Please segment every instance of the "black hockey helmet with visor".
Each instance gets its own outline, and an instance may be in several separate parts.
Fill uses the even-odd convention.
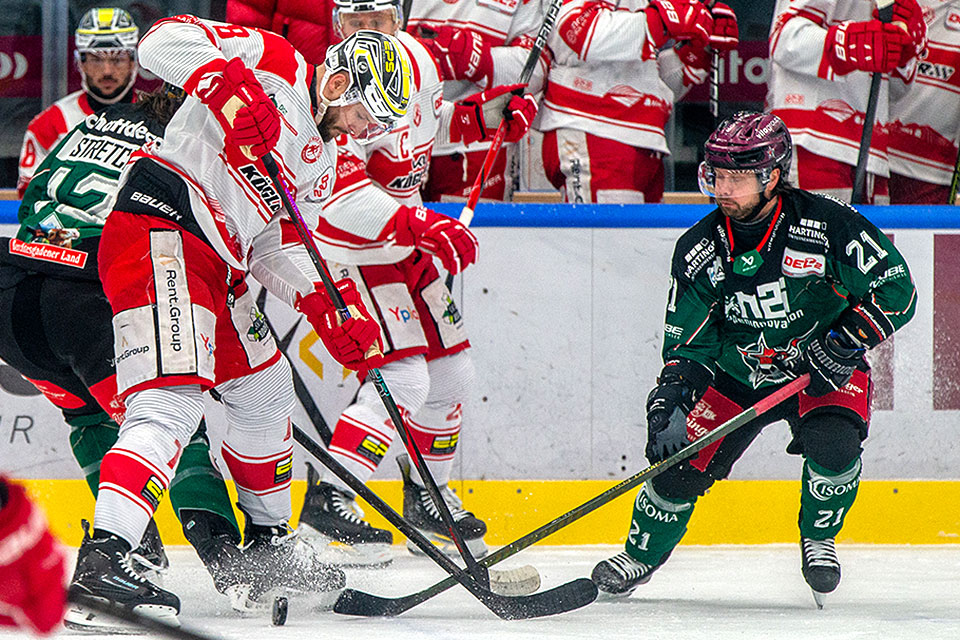
[[[773,169],[780,169],[780,180],[786,180],[792,159],[792,139],[786,126],[777,115],[759,112],[741,111],[723,121],[711,135],[704,146],[705,160],[699,165],[698,180],[701,192],[712,197],[717,197],[717,169],[723,169],[723,175],[737,184],[738,192],[743,193],[753,185],[757,192],[763,192],[771,180]]]

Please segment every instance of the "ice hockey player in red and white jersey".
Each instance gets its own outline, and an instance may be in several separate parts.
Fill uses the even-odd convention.
[[[66,608],[66,592],[63,585],[66,577],[66,557],[50,531],[43,513],[29,497],[25,488],[0,474],[0,586],[0,627],[17,627],[39,634],[49,634],[59,627]]]
[[[93,8],[84,14],[75,33],[76,63],[81,75],[82,89],[60,99],[32,119],[27,128],[22,145],[19,162],[18,197],[22,197],[37,167],[62,138],[88,115],[121,101],[132,101],[135,96],[132,89],[137,77],[136,47],[140,32],[128,11],[117,8]]]
[[[290,415],[294,402],[291,373],[267,328],[249,329],[251,319],[262,317],[243,279],[248,273],[270,292],[305,315],[335,359],[356,370],[376,364],[364,355],[379,339],[379,330],[350,281],[337,282],[353,316],[342,324],[288,218],[261,158],[271,152],[308,225],[314,228],[333,185],[337,135],[367,136],[384,131],[407,111],[411,66],[398,40],[366,30],[329,49],[323,66],[313,70],[283,37],[265,31],[182,16],[157,21],[141,42],[139,53],[144,67],[189,94],[159,143],[135,153],[123,174],[113,211],[104,227],[99,248],[100,276],[113,310],[118,393],[126,400],[127,413],[117,441],[102,461],[93,532],[82,544],[71,591],[106,598],[155,616],[176,621],[180,599],[130,572],[126,558],[169,485],[172,470],[203,413],[202,391],[213,389],[223,404],[227,423],[221,454],[237,486],[240,509],[245,513],[244,547],[237,549],[235,566],[250,588],[232,593],[235,608],[246,608],[266,602],[265,594],[280,589],[295,595],[337,590],[345,584],[342,571],[324,564],[288,527],[293,452]],[[67,621],[77,626],[96,624],[95,615],[72,607]]]
[[[417,0],[411,4],[407,30],[420,38],[438,61],[444,84],[444,97],[450,101],[457,101],[490,88],[517,83],[545,14],[545,0]],[[429,178],[422,190],[425,202],[466,198],[483,164],[489,141],[466,144],[462,141],[438,141],[431,163]],[[491,200],[509,200],[514,189],[508,168],[514,145],[505,143],[484,185],[481,198]],[[542,91],[549,63],[545,49],[525,91],[533,94]]]
[[[411,55],[413,82],[409,111],[391,132],[368,144],[349,143],[341,150],[334,193],[326,202],[317,240],[331,245],[328,255],[338,255],[337,243],[367,248],[361,261],[344,254],[335,268],[354,279],[369,309],[378,311],[385,338],[384,363],[380,369],[423,455],[473,552],[484,553],[485,524],[463,508],[457,496],[447,487],[462,423],[462,406],[474,377],[462,318],[435,265],[432,256],[438,256],[446,269],[456,273],[474,261],[477,245],[474,235],[457,221],[422,207],[419,186],[428,166],[435,140],[491,135],[502,119],[503,104],[510,109],[508,138],[516,140],[525,133],[537,109],[532,97],[511,95],[514,85],[491,89],[454,104],[442,99],[443,88],[437,65],[429,51],[414,37],[399,30],[402,9],[398,0],[337,0],[336,25],[345,37],[364,27],[396,35]],[[351,564],[382,564],[390,560],[391,532],[372,527],[358,517],[353,494],[344,484],[327,473],[317,485],[312,471],[300,520],[309,532],[349,548]],[[377,468],[396,434],[372,382],[367,381],[336,423],[328,450],[359,479],[367,480]],[[404,458],[400,460],[405,479],[404,515],[426,535],[456,553],[420,479]],[[378,221],[364,237],[349,232],[351,221],[361,217]],[[444,234],[417,240],[416,228],[433,229]],[[383,247],[379,241],[390,231],[397,233],[393,246]]]
[[[710,11],[698,0],[572,0],[564,4],[549,42],[554,55],[538,128],[545,133],[542,153],[546,177],[562,192],[565,202],[606,202],[629,203],[660,202],[664,186],[663,156],[669,152],[663,130],[675,102],[691,87],[707,79],[710,56],[707,47],[722,52],[737,48],[739,30],[734,12],[724,3],[715,3]],[[664,49],[671,40],[677,44]]]
[[[890,202],[896,204],[947,204],[953,172],[957,162],[960,139],[960,0],[923,0],[921,6],[927,29],[926,52],[916,64],[916,75],[910,85],[895,75],[890,79],[890,116],[888,150],[890,166]]]
[[[795,177],[799,188],[833,196],[846,201],[851,199],[863,123],[869,96],[872,73],[879,72],[910,81],[925,38],[925,27],[917,0],[895,0],[893,23],[884,24],[875,17],[875,3],[871,0],[778,0],[769,40],[771,67],[766,106],[787,124],[796,147],[790,175]],[[889,95],[887,82],[881,82],[867,167],[866,199],[868,203],[885,204],[889,202],[888,187],[889,170],[886,126],[889,121]]]

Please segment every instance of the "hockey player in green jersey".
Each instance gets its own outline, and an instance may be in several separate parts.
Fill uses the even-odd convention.
[[[701,190],[716,198],[717,208],[683,234],[675,246],[664,329],[663,368],[647,402],[647,457],[652,463],[662,460],[803,373],[810,373],[809,387],[687,460],[644,484],[637,496],[625,551],[597,564],[591,576],[601,591],[627,596],[662,566],[685,533],[696,502],[717,481],[727,477],[733,465],[766,425],[784,419],[792,430],[788,453],[804,456],[799,520],[802,573],[819,604],[840,582],[840,566],[833,543],[856,496],[861,470],[861,444],[868,434],[871,392],[870,369],[863,355],[909,321],[915,312],[916,292],[904,259],[886,236],[848,204],[790,187],[787,179],[793,145],[784,123],[774,115],[742,111],[722,123],[707,141],[700,176]]]
[[[70,430],[70,446],[95,496],[98,490],[100,461],[117,439],[125,408],[116,391],[112,313],[97,272],[97,251],[102,226],[112,209],[118,180],[129,155],[145,144],[157,144],[181,99],[180,90],[167,86],[155,93],[142,95],[136,104],[119,103],[89,116],[70,132],[40,165],[25,194],[18,213],[20,225],[16,237],[0,241],[0,356],[39,388],[61,410]],[[189,541],[194,545],[222,591],[230,580],[223,564],[241,537],[221,473],[212,465],[206,432],[203,428],[184,446],[170,491],[172,504]],[[141,547],[129,554],[135,569],[165,568],[166,560],[155,524],[150,524]]]

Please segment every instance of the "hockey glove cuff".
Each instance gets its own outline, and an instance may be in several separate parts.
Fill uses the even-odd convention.
[[[871,300],[863,300],[859,304],[844,311],[834,326],[838,333],[842,334],[853,346],[865,349],[872,349],[895,332],[895,327],[879,307]]]
[[[849,382],[855,370],[863,361],[864,349],[855,345],[842,334],[832,330],[825,336],[816,338],[808,344],[804,355],[807,368],[810,374],[810,382],[805,392],[808,396],[819,397],[841,389]]]

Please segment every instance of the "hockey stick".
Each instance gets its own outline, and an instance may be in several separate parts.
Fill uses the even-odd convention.
[[[486,588],[490,586],[488,569],[478,563],[471,553],[452,515],[424,461],[420,452],[378,368],[374,367],[367,374],[371,379],[395,428],[402,436],[407,450],[424,483],[424,487],[433,501],[448,531],[450,537],[456,545],[471,575]],[[283,184],[276,162],[271,154],[267,152],[262,160],[301,241],[319,275],[327,293],[335,305],[342,320],[348,319],[350,315],[326,265],[322,260],[318,249],[296,205]],[[516,578],[518,583],[530,580],[530,574],[537,572],[532,566],[523,573],[504,573],[503,579]]]
[[[403,0],[402,7],[402,11],[403,13],[401,30],[406,31],[409,18],[409,14],[412,7],[412,0]]]
[[[681,450],[635,474],[577,507],[565,513],[546,524],[499,549],[481,560],[483,564],[489,566],[508,558],[574,522],[639,485],[659,475],[674,465],[690,457],[801,391],[809,384],[809,374],[804,374],[740,413]],[[448,589],[456,583],[453,579],[448,578],[414,594],[393,598],[380,597],[348,589],[341,594],[335,607],[335,612],[360,616],[396,616]]]
[[[589,579],[580,578],[546,591],[530,595],[512,597],[497,594],[481,585],[463,569],[456,565],[407,521],[388,505],[363,483],[349,472],[324,449],[311,440],[300,428],[294,425],[293,430],[295,440],[383,516],[415,545],[449,574],[451,583],[459,583],[490,610],[502,619],[515,620],[551,615],[577,609],[594,601],[598,593],[596,587]],[[364,598],[379,599],[375,596],[346,588],[333,608],[335,612],[353,614],[349,603]],[[345,610],[341,610],[340,606],[345,597],[348,602]]]
[[[484,185],[505,139],[506,133],[507,120],[503,119],[498,127],[493,137],[482,166],[473,184],[466,203],[458,219],[464,226],[469,226],[471,222]],[[563,0],[551,0],[536,38],[527,58],[519,79],[519,84],[524,85],[528,84],[537,65],[540,56],[546,45],[547,40],[555,25]],[[453,274],[448,274],[445,283],[448,290],[452,290],[454,278]]]
[[[872,74],[867,107],[865,113],[851,200],[851,204],[863,204],[866,199],[866,183],[867,165],[878,101],[882,73],[876,72]],[[879,21],[887,23],[891,22],[893,7],[895,0],[875,0],[878,11]]]
[[[719,52],[715,49],[711,49],[711,59],[709,81],[709,109],[713,119],[714,129],[718,126],[720,121],[719,114],[720,56]],[[707,3],[708,11],[712,9],[717,0],[711,0]]]
[[[948,198],[947,205],[955,205],[958,191],[958,186],[960,186],[960,152],[959,150],[953,173]]]
[[[119,605],[102,599],[69,592],[67,598],[70,603],[84,607],[96,613],[155,632],[162,636],[179,640],[214,640],[212,636],[206,635],[180,627],[176,627]]]

